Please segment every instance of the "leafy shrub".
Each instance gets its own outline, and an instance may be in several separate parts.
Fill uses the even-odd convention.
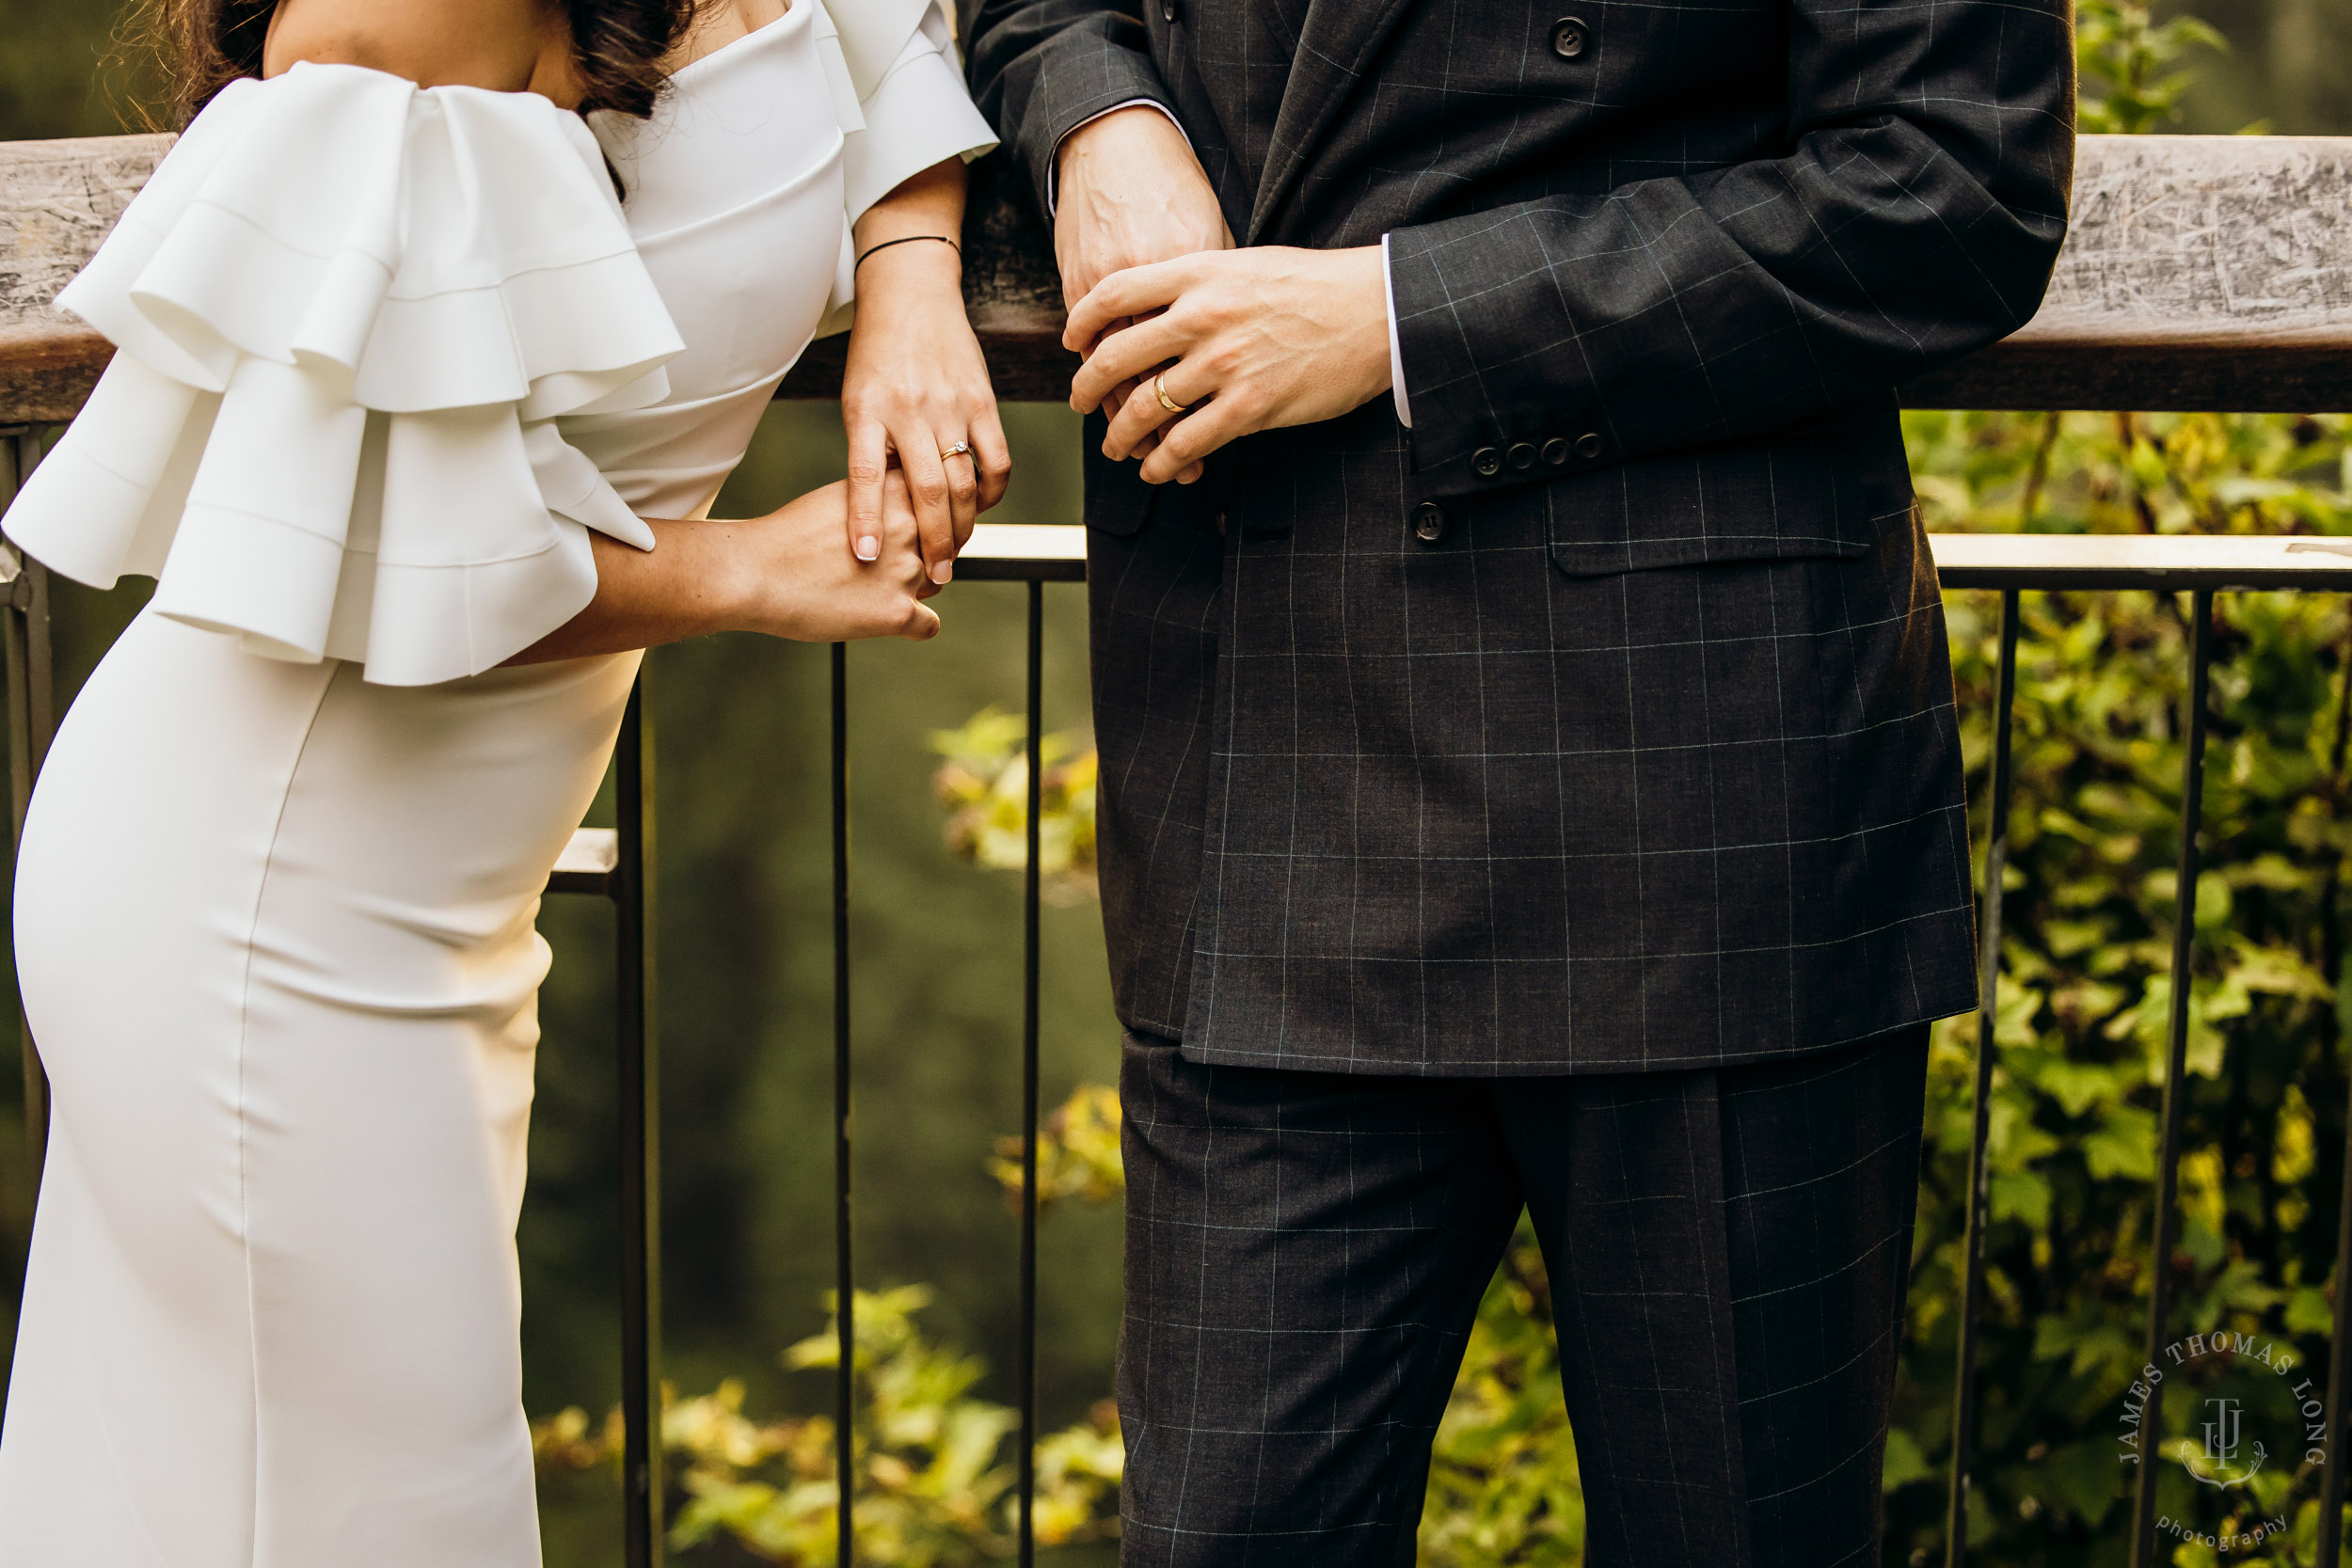
[[[934,732],[931,747],[946,758],[934,777],[935,791],[951,813],[944,834],[951,851],[983,868],[1018,871],[1026,865],[1026,719],[989,706],[958,730]],[[1080,902],[1096,895],[1094,821],[1097,754],[1066,732],[1041,736],[1041,879],[1042,895],[1060,905]]]
[[[1013,1468],[1008,1441],[1018,1433],[1016,1412],[970,1396],[986,1364],[929,1340],[914,1320],[932,1297],[927,1286],[854,1294],[854,1370],[857,1407],[866,1422],[854,1449],[857,1477],[851,1520],[859,1560],[915,1568],[959,1568],[1012,1555]],[[834,1563],[838,1529],[835,1424],[824,1416],[760,1422],[743,1415],[744,1386],[731,1378],[710,1394],[680,1400],[665,1387],[661,1435],[685,1503],[675,1515],[670,1544],[683,1552],[723,1535],[757,1558],[791,1568]],[[1122,1455],[1115,1405],[1104,1400],[1089,1421],[1041,1438],[1038,1451],[1037,1538],[1049,1546],[1103,1538],[1117,1532],[1116,1489]],[[534,1451],[543,1474],[618,1465],[623,1430],[617,1410],[597,1428],[576,1407],[533,1424]],[[836,1327],[788,1348],[782,1359],[790,1370],[838,1367]]]

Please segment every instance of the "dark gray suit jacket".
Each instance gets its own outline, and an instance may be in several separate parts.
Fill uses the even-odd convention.
[[[962,30],[977,92],[1040,195],[1061,136],[1104,108],[1145,97],[1177,116],[1244,243],[1330,247],[1388,243],[1411,430],[1383,398],[1342,420],[1237,442],[1197,486],[1156,491],[1089,451],[1089,493],[1104,908],[1121,1019],[1207,1062],[1391,1073],[1526,1074],[1694,1067],[1803,1053],[1975,1006],[1966,824],[1941,605],[1911,490],[1892,388],[1899,379],[2003,337],[2033,313],[2061,239],[2072,163],[2073,50],[2066,0],[965,0]]]

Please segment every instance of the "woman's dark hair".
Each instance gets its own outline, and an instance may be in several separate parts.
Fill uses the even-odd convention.
[[[659,63],[684,39],[693,21],[697,0],[554,0],[567,16],[585,92],[580,110],[608,109],[641,118],[650,115],[665,82]],[[278,0],[142,0],[139,12],[141,27],[162,59],[172,122],[184,125],[232,80],[261,75],[267,31]]]

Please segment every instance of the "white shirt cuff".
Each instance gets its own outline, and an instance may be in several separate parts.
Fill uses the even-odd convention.
[[[1412,420],[1402,361],[1401,345],[1394,297],[1392,274],[1390,267],[1390,239],[1385,233],[1381,241],[1384,288],[1386,302],[1393,406],[1401,426],[1411,429]]]
[[[1164,104],[1148,98],[1135,98],[1111,106],[1072,127],[1056,145],[1054,161],[1049,167],[1046,187],[1047,217],[1055,216],[1057,207],[1057,172],[1060,143],[1079,130],[1109,115],[1134,106],[1147,106],[1157,110],[1168,118],[1190,146],[1189,137],[1181,123]]]

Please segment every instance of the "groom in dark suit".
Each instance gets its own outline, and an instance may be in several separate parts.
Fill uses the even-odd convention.
[[[1122,1022],[1130,1214],[1120,1397],[1128,1442],[1124,1561],[1157,1564],[1407,1563],[1434,1433],[1482,1291],[1524,1205],[1549,1257],[1594,1564],[1870,1563],[1910,1248],[1928,1023],[1976,1005],[1967,839],[1944,625],[1896,415],[1897,382],[2004,336],[2032,315],[2062,236],[2072,161],[2073,40],[2063,0],[967,0],[962,31],[978,93],[1053,216],[1089,427],[1088,507],[1105,916]]]

